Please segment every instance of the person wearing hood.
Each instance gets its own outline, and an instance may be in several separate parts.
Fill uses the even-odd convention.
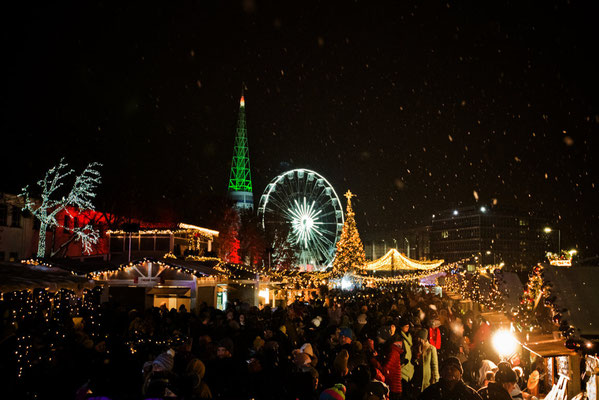
[[[385,380],[385,383],[389,386],[390,392],[389,398],[393,400],[401,398],[403,382],[402,377],[402,354],[404,353],[402,340],[398,337],[394,336],[385,343],[385,360],[382,367]]]
[[[498,369],[497,365],[492,361],[490,360],[485,360],[487,359],[483,360],[478,372],[478,386],[479,388],[485,386],[484,382],[486,378],[486,373],[490,371],[494,373],[496,373]]]
[[[190,390],[192,398],[197,399],[211,399],[212,395],[210,390],[207,384],[203,380],[206,370],[204,363],[200,360],[194,357],[188,364],[186,370],[186,377],[190,386]]]

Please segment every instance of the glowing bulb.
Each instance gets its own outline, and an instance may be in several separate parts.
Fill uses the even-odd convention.
[[[509,331],[505,330],[498,330],[494,335],[492,339],[493,346],[497,352],[501,357],[505,358],[511,355],[515,352],[517,345],[517,341],[513,335]]]

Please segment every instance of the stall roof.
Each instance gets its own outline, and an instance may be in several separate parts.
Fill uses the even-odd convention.
[[[577,353],[565,347],[565,342],[563,338],[556,338],[551,334],[540,334],[530,335],[526,340],[526,334],[520,334],[524,337],[519,338],[522,344],[531,351],[543,357],[563,356],[574,355]]]
[[[215,269],[219,262],[217,261],[187,261],[176,259],[164,259],[160,261],[173,266],[177,266],[188,269],[196,271],[204,275],[209,276],[224,275],[224,273]]]
[[[93,281],[77,276],[70,272],[58,267],[54,266],[31,265],[22,263],[0,262],[0,292],[4,293],[21,290],[41,288],[46,288],[50,290],[68,289],[77,290],[94,287],[95,283]]]
[[[545,266],[544,272],[545,280],[552,285],[551,293],[556,296],[555,304],[560,308],[565,308],[569,311],[564,314],[565,319],[578,330],[578,333],[583,336],[599,336],[599,320],[597,317],[597,311],[599,308],[599,268],[595,266],[578,266],[568,267]]]
[[[70,271],[78,275],[85,275],[97,271],[117,269],[121,266],[118,263],[109,261],[99,260],[100,259],[86,260],[82,261],[78,259],[62,258],[58,259],[52,259],[45,262],[66,271]]]

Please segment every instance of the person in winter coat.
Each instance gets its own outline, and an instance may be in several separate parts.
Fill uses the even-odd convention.
[[[510,394],[516,385],[517,379],[517,375],[511,367],[509,363],[505,362],[501,362],[498,366],[498,370],[495,375],[495,382],[489,382],[487,386],[480,389],[478,393],[483,400],[511,400],[512,398]]]
[[[399,399],[402,393],[402,371],[401,358],[403,351],[402,347],[403,345],[402,340],[391,338],[385,345],[386,355],[383,367],[383,373],[385,377],[385,383],[389,386],[390,392],[389,398],[392,400]]]
[[[421,352],[418,358],[420,363],[422,378],[421,380],[420,391],[424,391],[429,386],[439,381],[440,377],[439,372],[437,350],[435,346],[428,341],[428,331],[422,328],[417,334],[417,338]]]
[[[412,363],[412,345],[413,347],[412,337],[409,331],[410,325],[408,320],[402,318],[399,323],[400,333],[401,338],[403,342],[403,352],[402,374],[402,378],[405,382],[409,382],[412,378],[414,373],[414,367]]]
[[[475,390],[463,382],[462,377],[463,371],[461,363],[456,357],[450,357],[443,362],[441,373],[441,377],[439,381],[425,389],[418,398],[420,400],[482,400]]]

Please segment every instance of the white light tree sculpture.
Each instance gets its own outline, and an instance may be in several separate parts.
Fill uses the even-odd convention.
[[[92,199],[96,196],[95,189],[101,182],[101,177],[97,168],[102,164],[94,162],[89,164],[81,174],[75,177],[75,181],[69,193],[57,199],[50,198],[58,195],[57,191],[64,185],[64,180],[76,171],[69,169],[63,158],[58,164],[47,171],[44,178],[38,181],[37,185],[41,188],[41,202],[37,202],[30,197],[29,185],[24,187],[20,195],[26,201],[23,209],[31,212],[40,222],[37,258],[44,258],[46,250],[46,233],[48,229],[61,228],[72,233],[80,241],[84,252],[88,254],[92,252],[92,245],[97,243],[99,239],[99,231],[90,224],[80,227],[68,227],[58,222],[56,217],[63,211],[72,218],[70,207],[77,208],[82,211],[93,209]]]

